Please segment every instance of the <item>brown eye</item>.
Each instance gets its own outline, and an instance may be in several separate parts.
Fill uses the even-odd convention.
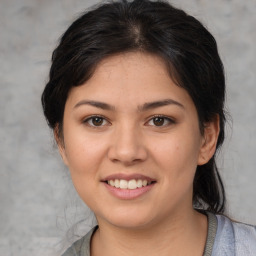
[[[152,117],[147,123],[147,125],[152,126],[159,127],[163,127],[168,126],[175,123],[176,122],[172,119],[168,117],[164,116],[154,116],[156,117]]]
[[[155,117],[154,119],[153,117],[153,122],[155,126],[160,126],[164,125],[165,121],[165,118],[161,117]]]
[[[82,122],[89,126],[94,127],[99,127],[108,125],[109,123],[104,117],[98,116],[92,116],[88,118],[84,121]]]
[[[95,126],[101,126],[103,123],[103,118],[99,117],[93,117],[91,120],[92,124]]]

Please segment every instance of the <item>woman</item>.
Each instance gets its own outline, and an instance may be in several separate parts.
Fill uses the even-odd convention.
[[[256,228],[248,225],[235,223],[222,215],[225,209],[225,192],[215,161],[216,150],[223,144],[225,116],[224,112],[225,84],[223,68],[213,36],[194,18],[162,1],[136,0],[129,2],[124,0],[104,4],[84,14],[72,24],[64,34],[53,54],[49,80],[42,95],[42,102],[45,116],[54,133],[63,160],[70,170],[73,183],[79,195],[95,214],[98,224],[84,237],[73,244],[63,255],[148,255],[256,255]]]

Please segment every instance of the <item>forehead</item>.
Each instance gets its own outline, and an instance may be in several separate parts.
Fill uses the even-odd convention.
[[[160,57],[153,55],[137,52],[130,53],[124,53],[103,59],[97,66],[91,78],[82,85],[71,89],[69,96],[68,101],[74,101],[86,99],[120,103],[121,104],[124,100],[130,104],[142,104],[145,102],[154,101],[165,98],[170,97],[174,100],[179,101],[189,101],[191,104],[191,99],[186,90],[175,84],[170,75],[166,64]]]
[[[152,68],[156,69],[157,73],[159,71],[163,74],[167,74],[167,70],[165,62],[159,56],[152,54],[140,52],[136,51],[137,52],[126,52],[110,56],[106,58],[99,62],[95,71],[95,73],[103,72],[107,71],[110,72],[115,68],[119,67],[118,68],[123,70],[124,71],[130,71],[132,67],[133,68],[135,69],[139,68],[143,68],[143,71],[146,71]]]

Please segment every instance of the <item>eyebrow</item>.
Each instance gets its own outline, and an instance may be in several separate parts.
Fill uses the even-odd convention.
[[[170,99],[166,99],[162,100],[145,103],[142,106],[138,106],[138,110],[141,112],[156,108],[165,106],[170,105],[174,105],[184,108],[184,106],[180,103],[174,100]],[[90,100],[82,100],[75,105],[74,108],[76,108],[83,105],[88,105],[99,108],[105,110],[115,110],[115,107],[109,104],[102,102]]]
[[[157,101],[146,103],[141,106],[138,107],[139,111],[144,111],[160,107],[170,105],[174,105],[178,106],[182,108],[184,108],[184,106],[180,103],[174,100],[170,99],[165,99],[163,100]]]
[[[97,101],[87,100],[83,100],[79,102],[73,107],[76,108],[82,105],[88,105],[92,106],[105,110],[113,110],[116,108],[113,106],[109,105],[109,104]]]

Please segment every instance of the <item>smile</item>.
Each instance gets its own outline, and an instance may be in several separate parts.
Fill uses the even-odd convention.
[[[139,188],[145,187],[153,183],[152,181],[149,181],[145,179],[133,179],[129,180],[119,179],[112,180],[112,179],[107,181],[108,185],[109,185],[116,188],[124,189],[128,189],[133,190]]]
[[[128,174],[120,173],[117,173],[110,175],[101,180],[101,181],[105,186],[105,187],[110,193],[112,195],[117,198],[124,200],[134,199],[139,197],[151,191],[157,182],[158,181],[153,178],[138,173]]]

